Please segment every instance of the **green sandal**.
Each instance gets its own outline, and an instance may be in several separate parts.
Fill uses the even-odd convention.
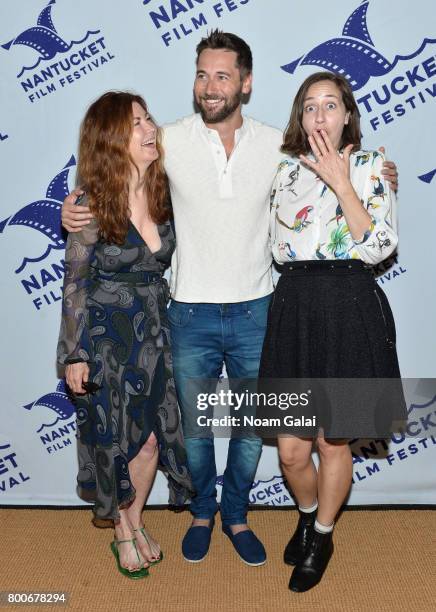
[[[146,541],[149,547],[151,548],[150,540],[149,539],[145,531],[145,527],[141,527],[131,530],[134,532],[140,532]],[[155,565],[163,560],[163,552],[161,551],[158,559],[154,561],[150,561],[150,566]]]
[[[139,562],[140,558],[136,545],[136,539],[119,540],[115,540],[111,542],[110,547],[116,559],[118,570],[121,574],[131,579],[140,579],[145,577],[149,575],[148,568],[143,567],[138,570],[130,571],[126,568],[121,565],[119,557],[118,545],[125,543],[130,543],[134,546]]]

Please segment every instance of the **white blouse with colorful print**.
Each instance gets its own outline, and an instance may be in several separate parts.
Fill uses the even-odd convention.
[[[287,157],[280,163],[271,193],[271,222],[270,233],[274,259],[280,264],[298,260],[359,259],[368,264],[376,264],[382,261],[395,250],[398,240],[396,228],[396,198],[381,174],[384,155],[375,151],[359,151],[350,155],[350,180],[357,194],[372,220],[371,225],[360,241],[353,240],[335,194],[313,171],[302,165],[298,159]]]

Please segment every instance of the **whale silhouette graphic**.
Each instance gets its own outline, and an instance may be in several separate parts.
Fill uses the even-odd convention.
[[[52,427],[58,422],[70,419],[75,414],[75,408],[66,392],[65,381],[60,379],[55,391],[44,395],[33,402],[23,406],[26,410],[31,410],[37,407],[43,407],[51,409],[57,416],[53,423],[44,424],[38,429],[38,433],[47,427]]]
[[[59,53],[63,53],[69,51],[74,44],[83,42],[87,39],[89,35],[99,33],[99,30],[95,31],[88,31],[84,38],[78,41],[71,41],[68,43],[60,37],[54,25],[51,13],[52,7],[56,2],[56,0],[50,0],[46,7],[40,13],[38,17],[36,26],[30,27],[13,39],[0,46],[6,50],[10,50],[13,45],[23,45],[32,49],[38,54],[38,58],[35,64],[28,67],[24,67],[18,75],[18,79],[27,70],[32,70],[37,67],[41,61],[52,59]]]
[[[50,0],[47,6],[40,13],[37,20],[37,25],[27,29],[16,37],[7,43],[1,46],[8,51],[12,45],[24,45],[33,49],[44,59],[52,59],[57,53],[66,51],[70,48],[68,43],[61,38],[58,34],[52,20],[51,13],[52,6],[55,4],[56,0]]]
[[[4,232],[6,227],[15,226],[25,226],[38,231],[43,234],[51,241],[48,249],[42,256],[32,260],[26,258],[22,265],[15,273],[21,272],[27,262],[32,261],[39,261],[45,258],[52,248],[59,249],[64,248],[65,242],[62,233],[60,213],[63,200],[69,192],[68,185],[68,178],[70,170],[76,163],[75,157],[72,156],[62,170],[51,180],[46,192],[46,197],[31,203],[23,207],[16,213],[0,222],[0,234]]]
[[[436,176],[436,168],[426,173],[419,176],[418,175],[418,179],[428,184],[430,184],[435,176]]]
[[[364,86],[371,77],[379,77],[385,75],[395,68],[398,62],[414,58],[430,43],[436,43],[436,39],[425,38],[419,49],[410,55],[404,56],[396,55],[392,63],[376,50],[368,30],[366,21],[368,8],[370,0],[363,0],[361,4],[351,13],[342,30],[342,36],[323,42],[304,55],[293,61],[280,67],[286,72],[293,74],[299,65],[315,66],[320,70],[326,70],[343,75],[349,82],[354,91],[358,90]]]

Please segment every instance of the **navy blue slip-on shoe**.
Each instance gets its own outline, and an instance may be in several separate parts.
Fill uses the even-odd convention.
[[[182,553],[185,560],[192,563],[197,563],[202,561],[207,556],[209,549],[212,531],[214,526],[214,519],[211,519],[210,526],[191,526],[186,533],[182,542]]]
[[[263,565],[266,561],[266,552],[264,546],[251,530],[242,531],[234,535],[229,526],[223,525],[222,528],[223,532],[228,536],[240,558],[247,564],[253,566],[258,566]]]

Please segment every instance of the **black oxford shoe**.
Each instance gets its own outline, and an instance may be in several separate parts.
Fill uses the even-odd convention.
[[[304,592],[309,590],[319,583],[333,553],[332,532],[323,534],[313,530],[312,535],[304,558],[294,569],[289,584],[289,589],[295,592]]]
[[[300,512],[299,520],[295,531],[288,543],[284,551],[284,562],[289,565],[294,565],[303,560],[314,524],[316,516],[316,511],[309,513]]]

